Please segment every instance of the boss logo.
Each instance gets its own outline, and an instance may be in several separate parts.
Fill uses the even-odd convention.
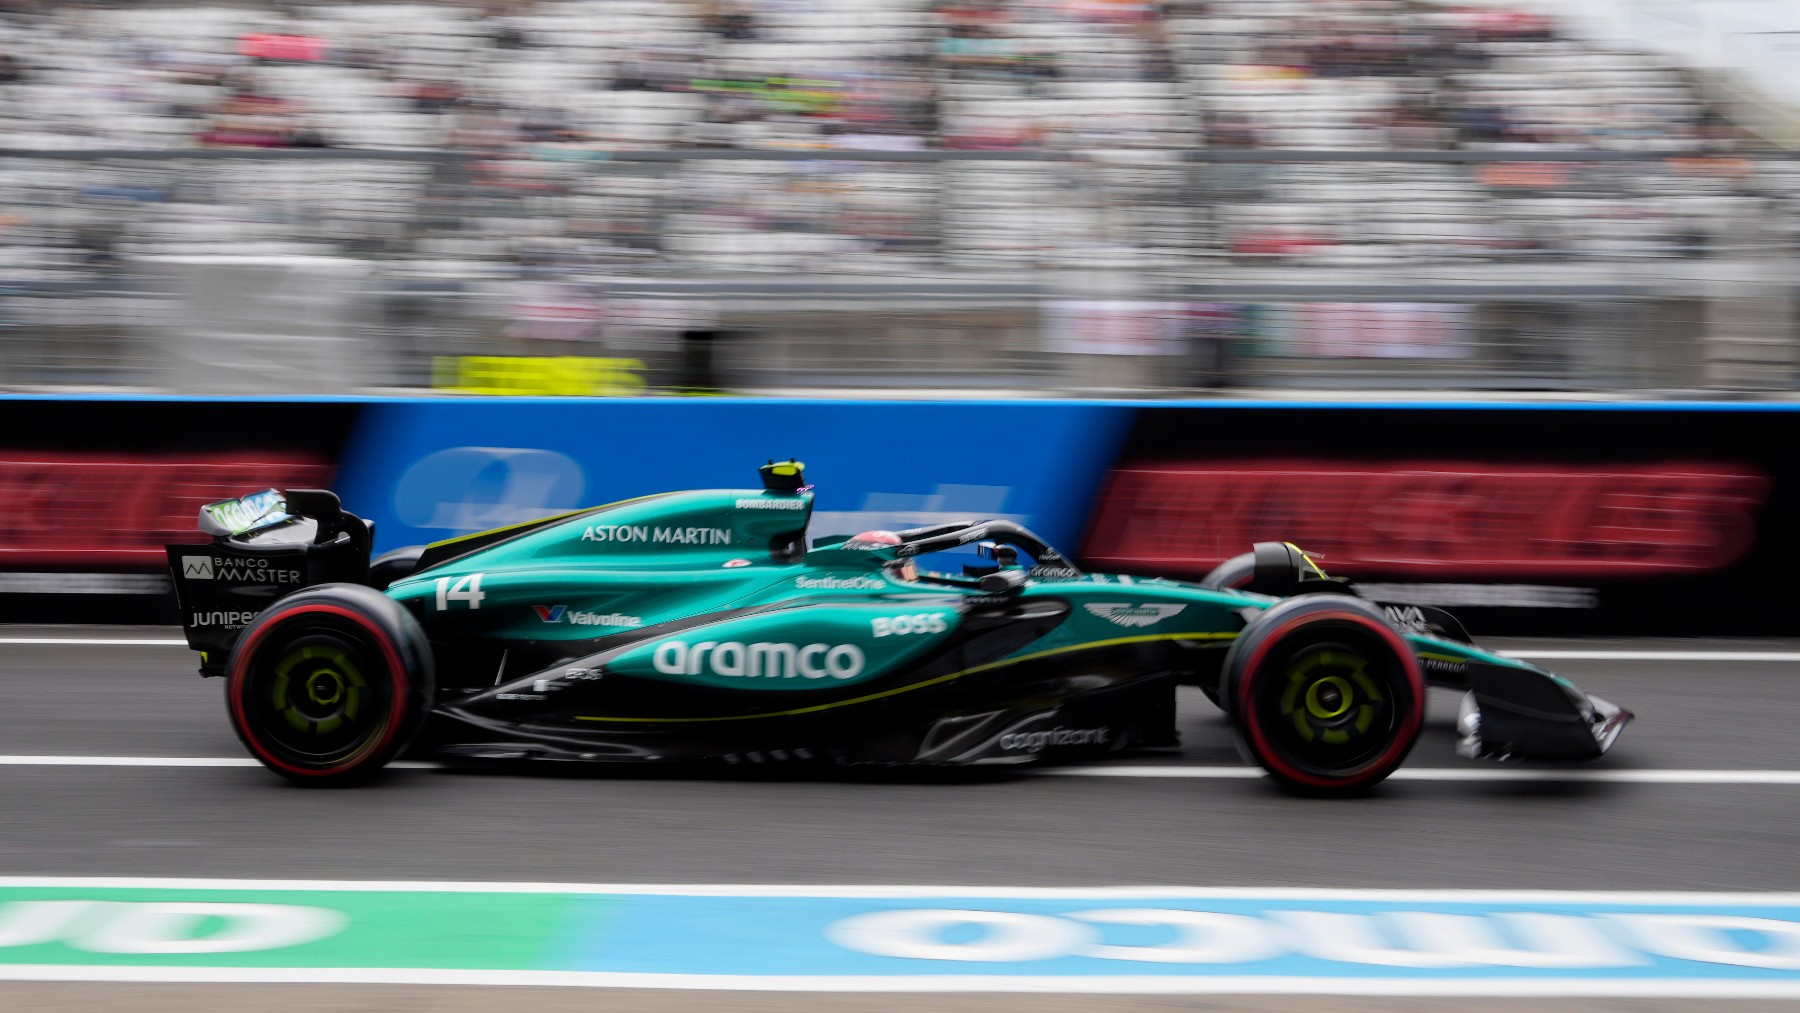
[[[873,637],[900,636],[914,634],[936,634],[946,632],[948,627],[945,614],[936,612],[875,618],[871,621]]]

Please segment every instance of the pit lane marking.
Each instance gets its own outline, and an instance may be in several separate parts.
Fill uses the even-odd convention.
[[[1595,783],[1678,785],[1800,786],[1800,770],[1760,769],[1538,769],[1415,767],[1397,770],[1389,780],[1434,782]],[[0,767],[213,768],[253,768],[261,765],[250,757],[188,757],[0,754]],[[1018,772],[1026,776],[1103,777],[1150,779],[1253,780],[1267,776],[1259,768],[1232,766],[1124,765],[1027,768]],[[436,770],[447,765],[431,761],[399,761],[387,765],[392,770]]]
[[[238,891],[299,891],[399,893],[423,892],[786,898],[878,898],[905,899],[953,896],[1005,899],[1131,900],[1135,899],[1236,900],[1402,901],[1412,903],[1478,903],[1548,904],[1566,902],[1641,905],[1675,903],[1726,905],[1753,901],[1769,905],[1800,906],[1800,891],[1574,890],[1515,888],[1431,888],[1135,885],[1079,886],[1002,886],[965,884],[727,883],[500,881],[122,876],[0,875],[0,889],[43,888]]]
[[[1297,978],[1286,976],[1219,976],[1190,981],[1178,978],[1108,976],[926,975],[891,976],[721,975],[716,974],[385,968],[298,968],[36,965],[0,966],[0,981],[94,982],[220,984],[352,984],[479,987],[516,986],[801,993],[994,993],[1118,995],[1295,995],[1405,997],[1675,999],[1800,999],[1800,985],[1783,981],[1741,981],[1725,979],[1590,979],[1572,978],[1443,980],[1389,977]]]
[[[1784,651],[1666,651],[1644,650],[1509,650],[1492,652],[1506,657],[1523,660],[1666,661],[1767,662],[1800,662],[1800,652]]]
[[[185,768],[225,768],[262,766],[257,760],[247,757],[185,757],[15,754],[11,755],[0,755],[0,766],[91,767]],[[436,769],[442,764],[426,761],[396,761],[386,765],[391,769]]]
[[[98,909],[75,918],[15,916],[31,949],[17,954],[42,963],[7,963],[0,948],[0,980],[494,984],[814,992],[956,992],[1800,998],[1800,972],[1790,946],[1800,933],[1800,893],[1201,887],[1026,887],[259,880],[0,876],[0,904],[54,909],[80,903]],[[477,912],[491,932],[534,941],[526,959],[470,945],[466,919]],[[1199,927],[1174,941],[1106,945],[1105,926]],[[199,906],[238,930],[206,937],[168,918]],[[986,926],[987,934],[949,942],[938,931],[952,925]],[[1377,923],[1399,934],[1371,945],[1366,934]],[[206,953],[236,953],[230,961],[202,962]],[[1496,928],[1520,933],[1520,939],[1494,941]],[[1229,933],[1204,930],[1228,921]]]
[[[1394,781],[1459,782],[1600,783],[1687,785],[1731,785],[1800,786],[1800,770],[1743,769],[1739,770],[1669,769],[1635,770],[1579,769],[1535,769],[1415,767],[1398,770],[1388,778]],[[1266,775],[1260,769],[1247,767],[1191,766],[1120,766],[1048,767],[1030,772],[1038,776],[1105,777],[1227,780],[1256,779]]]
[[[134,638],[130,639],[53,637],[0,637],[0,644],[15,645],[68,646],[187,646],[185,639],[155,638]]]
[[[1667,661],[1760,663],[1777,662],[1800,662],[1800,651],[1658,650],[1595,650],[1523,649],[1491,651],[1500,656],[1522,660],[1601,661]],[[67,646],[187,646],[186,640],[177,638],[22,637],[0,637],[0,645]]]

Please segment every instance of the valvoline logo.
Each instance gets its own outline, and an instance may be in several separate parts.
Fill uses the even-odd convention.
[[[568,609],[566,605],[535,605],[531,607],[543,623],[554,624],[563,622],[565,618],[570,625],[630,628],[640,627],[645,623],[642,617],[615,612],[611,613],[601,613]]]

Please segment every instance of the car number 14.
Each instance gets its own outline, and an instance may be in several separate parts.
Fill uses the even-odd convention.
[[[441,577],[436,580],[436,607],[438,611],[448,611],[451,602],[467,602],[470,609],[478,609],[486,594],[481,589],[482,573],[474,573],[457,578]]]

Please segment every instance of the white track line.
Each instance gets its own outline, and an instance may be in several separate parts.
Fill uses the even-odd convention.
[[[1800,662],[1800,651],[1648,650],[1527,650],[1494,651],[1498,655],[1523,660],[1665,661],[1716,662]],[[186,646],[186,640],[177,638],[22,637],[0,637],[0,645],[73,646]]]
[[[1397,771],[1390,778],[1397,781],[1552,783],[1609,783],[1679,785],[1750,785],[1773,786],[1800,785],[1800,770],[1760,769],[1651,769],[1629,770],[1605,769],[1554,769],[1414,767]],[[260,765],[249,757],[182,757],[0,754],[0,766],[151,768],[244,768]],[[1258,768],[1233,766],[1122,765],[1104,766],[1049,767],[1024,772],[1039,776],[1217,780],[1257,779],[1266,775]],[[401,761],[388,765],[394,769],[421,770],[439,769],[444,765],[428,761]]]
[[[1411,903],[1601,903],[1608,905],[1729,905],[1733,907],[1793,907],[1800,904],[1800,892],[1728,891],[1547,891],[1543,889],[1471,889],[1436,887],[1391,890],[1384,887],[1185,887],[1181,885],[1113,885],[1109,887],[1000,887],[962,883],[630,883],[508,882],[504,880],[247,880],[177,876],[0,876],[0,889],[138,889],[162,891],[460,892],[464,894],[624,894],[628,896],[732,896],[736,898],[993,898],[997,900],[1217,900],[1396,901]]]
[[[1439,903],[1780,906],[1800,906],[1800,893],[1748,891],[1647,891],[1474,888],[1415,888],[1135,885],[1093,886],[998,886],[951,882],[938,884],[664,883],[615,883],[525,881],[333,880],[114,876],[0,876],[0,889],[45,888],[253,891],[520,893],[599,894],[720,897],[953,898],[1122,900],[1133,899],[1364,901]]]
[[[0,756],[0,766],[94,767],[175,768],[228,768],[261,766],[255,759],[247,757],[185,757],[15,754]],[[423,761],[398,761],[387,766],[397,769],[437,769],[441,764]]]
[[[1166,976],[995,976],[970,974],[885,976],[786,975],[778,976],[636,972],[606,972],[397,968],[353,968],[55,965],[0,965],[0,980],[87,982],[297,984],[305,983],[570,987],[829,993],[1038,993],[1061,994],[1412,996],[1430,997],[1772,999],[1800,999],[1800,982],[1776,980],[1642,978],[1440,978],[1170,975]],[[791,1003],[779,1002],[777,1008],[793,1008]]]
[[[1759,662],[1800,662],[1800,652],[1782,651],[1666,651],[1634,650],[1594,651],[1586,650],[1509,650],[1493,652],[1504,656],[1524,660],[1664,661]]]
[[[1745,769],[1741,770],[1662,769],[1646,770],[1590,769],[1520,769],[1415,767],[1398,770],[1389,779],[1399,781],[1566,783],[1609,783],[1699,785],[1800,785],[1800,770]],[[1261,778],[1263,771],[1249,767],[1188,766],[1125,766],[1046,768],[1033,773],[1051,776],[1229,780]]]
[[[1522,660],[1589,660],[1593,662],[1800,662],[1800,651],[1634,651],[1526,650],[1522,651],[1494,651],[1495,655]],[[138,637],[134,639],[109,639],[105,637],[0,637],[0,644],[19,644],[59,648],[185,648],[188,642],[176,637]]]
[[[0,637],[0,644],[11,645],[88,646],[187,646],[184,639],[157,638],[123,639],[99,638],[44,637]]]

